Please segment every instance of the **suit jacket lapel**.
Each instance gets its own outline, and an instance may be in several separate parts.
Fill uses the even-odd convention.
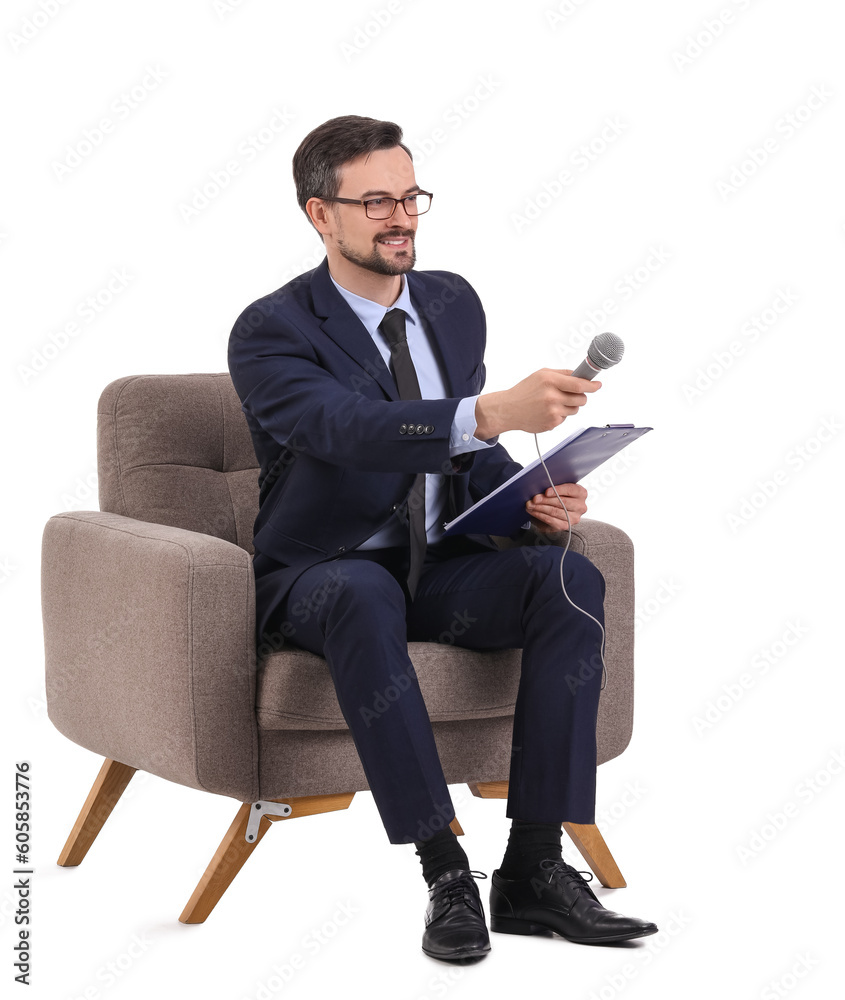
[[[322,319],[321,328],[362,370],[366,376],[374,379],[392,401],[400,399],[398,389],[391,373],[385,366],[382,358],[369,333],[335,287],[329,274],[327,259],[315,269],[311,279],[312,296],[316,315]],[[430,306],[437,295],[427,288],[423,276],[412,271],[407,273],[410,295],[424,325],[433,338],[435,353],[439,352],[443,362],[445,387],[447,398],[467,396],[467,387],[460,374],[467,369],[468,361],[461,361],[465,346],[457,331],[450,325],[446,317],[448,310],[436,316]]]
[[[320,327],[362,370],[362,378],[373,378],[391,400],[399,400],[399,393],[394,378],[385,365],[382,357],[369,333],[348,304],[336,289],[329,274],[327,258],[316,268],[311,280],[311,285],[315,314],[323,319]]]
[[[460,349],[462,345],[457,333],[450,327],[443,314],[435,315],[430,307],[435,297],[431,292],[427,292],[422,276],[410,271],[407,276],[411,298],[423,324],[433,339],[435,355],[438,351],[443,363],[444,386],[447,398],[461,397],[466,395],[463,384],[455,384],[463,367],[460,362]]]

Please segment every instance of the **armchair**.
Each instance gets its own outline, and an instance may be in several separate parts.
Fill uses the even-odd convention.
[[[62,866],[79,865],[137,769],[238,802],[234,819],[179,919],[187,924],[204,921],[273,822],[348,807],[355,793],[369,789],[353,741],[341,713],[325,659],[282,643],[256,648],[252,529],[258,508],[258,467],[246,421],[228,373],[128,376],[114,381],[103,390],[98,405],[98,464],[100,511],[64,512],[48,519],[42,541],[42,600],[48,716],[62,734],[105,759],[57,862]],[[447,783],[466,783],[476,797],[506,798],[512,724],[521,660],[521,649],[478,652],[447,644],[411,642],[408,648],[427,706]],[[606,659],[611,680],[601,695],[597,731],[599,764],[622,754],[631,737],[633,699],[633,553],[631,541],[619,528],[585,519],[573,530],[572,547],[594,561],[606,579]],[[626,885],[596,826],[565,823],[565,829],[604,886]],[[555,543],[533,530],[520,539],[496,538],[499,545]]]

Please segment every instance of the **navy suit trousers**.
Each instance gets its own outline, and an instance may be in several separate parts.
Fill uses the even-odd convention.
[[[409,547],[355,550],[304,571],[282,601],[274,597],[273,576],[281,564],[258,552],[254,562],[258,615],[266,615],[265,635],[283,627],[292,644],[326,658],[341,707],[390,842],[405,843],[426,839],[451,822],[455,813],[436,748],[430,720],[407,649],[408,641],[445,642],[476,650],[522,648],[522,664],[514,718],[506,816],[540,823],[593,823],[595,815],[596,760],[596,724],[602,672],[600,657],[601,633],[597,625],[570,604],[560,588],[561,547],[541,544],[494,551],[462,535],[430,545],[413,602],[406,591]],[[564,581],[570,598],[603,624],[604,579],[596,567],[580,554],[569,551],[564,561]]]

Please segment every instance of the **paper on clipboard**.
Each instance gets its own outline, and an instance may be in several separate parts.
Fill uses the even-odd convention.
[[[525,501],[549,488],[548,476],[539,458],[518,472],[509,480],[444,526],[444,535],[474,533],[508,535],[515,533],[525,523],[529,516],[525,509]],[[649,427],[636,427],[632,424],[611,424],[604,427],[588,427],[574,432],[542,456],[556,486],[563,483],[576,483],[600,465],[653,428]]]

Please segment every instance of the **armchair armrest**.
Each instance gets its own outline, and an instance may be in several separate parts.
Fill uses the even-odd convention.
[[[83,511],[58,514],[47,521],[42,538],[42,599],[48,716],[63,735],[93,752],[185,785],[249,801],[258,797],[257,726],[255,711],[255,595],[251,555],[239,546],[213,536],[107,512]]]
[[[605,580],[605,662],[607,670],[606,686],[600,697],[597,731],[600,751],[599,764],[620,755],[630,742],[633,724],[634,636],[634,562],[633,543],[627,534],[613,525],[601,521],[584,518],[572,530],[570,551],[580,552],[599,569]],[[501,549],[522,545],[548,545],[565,546],[567,531],[544,534],[532,526],[515,537],[492,536]]]

